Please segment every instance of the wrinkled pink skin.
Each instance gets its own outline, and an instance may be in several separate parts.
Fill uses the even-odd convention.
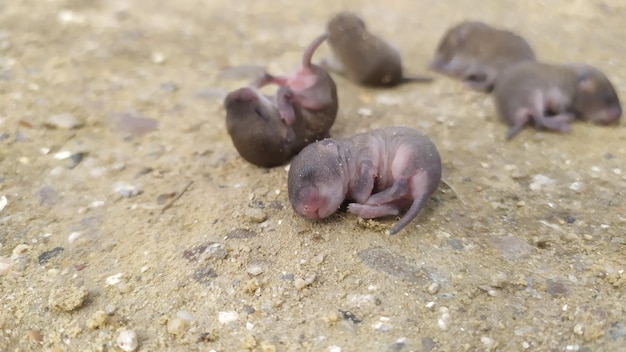
[[[266,73],[256,82],[257,87],[261,87],[268,84],[276,84],[284,88],[278,91],[276,98],[281,116],[288,126],[292,125],[295,121],[296,117],[295,106],[313,111],[326,109],[337,104],[336,93],[334,95],[334,83],[324,70],[317,66],[311,64],[312,57],[317,48],[327,39],[328,35],[324,34],[314,39],[304,52],[302,60],[302,66],[289,76],[276,76]]]
[[[346,199],[352,201],[348,206],[348,211],[362,218],[374,218],[397,215],[404,209],[409,209],[401,219],[388,233],[393,234],[397,233],[416,217],[426,201],[438,186],[441,176],[441,161],[436,148],[429,138],[414,129],[403,127],[388,127],[361,134],[342,140],[327,139],[307,146],[293,159],[290,167],[288,183],[289,198],[295,211],[302,216],[311,219],[325,218],[334,213]]]

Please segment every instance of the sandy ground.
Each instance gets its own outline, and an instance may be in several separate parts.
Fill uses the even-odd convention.
[[[363,221],[344,213],[314,224],[295,215],[287,199],[286,168],[260,169],[240,159],[226,132],[222,102],[227,93],[248,83],[251,72],[221,73],[226,66],[261,65],[276,73],[287,73],[297,66],[303,46],[323,31],[328,17],[344,8],[359,12],[373,30],[401,49],[407,71],[422,74],[442,33],[461,19],[477,19],[517,31],[529,40],[542,60],[556,62],[585,61],[608,73],[622,99],[626,99],[625,1],[483,1],[358,1],[324,2],[183,0],[175,1],[12,0],[0,4],[0,351],[113,351],[119,343],[131,351],[134,332],[141,351],[626,351],[626,201],[626,128],[576,123],[567,136],[527,129],[509,143],[503,139],[507,127],[496,119],[491,98],[438,75],[433,84],[406,85],[390,90],[362,89],[337,76],[341,110],[331,134],[340,137],[388,125],[404,124],[425,131],[438,146],[444,162],[444,178],[454,189],[442,185],[416,220],[396,237],[383,234],[397,220]],[[316,55],[317,60],[330,52],[325,44]]]

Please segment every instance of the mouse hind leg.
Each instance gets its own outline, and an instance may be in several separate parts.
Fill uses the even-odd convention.
[[[535,127],[562,132],[569,132],[571,128],[570,123],[575,119],[574,115],[568,112],[566,108],[567,99],[562,92],[557,89],[551,89],[546,93],[545,100],[542,105],[543,108],[535,119]]]
[[[365,204],[370,205],[378,205],[390,203],[405,197],[409,191],[408,181],[405,179],[395,181],[392,186],[382,191],[372,195],[368,198]]]
[[[349,203],[347,211],[360,217],[369,219],[395,215],[399,215],[399,207],[394,204],[372,205],[363,204],[355,203]]]
[[[538,89],[535,89],[530,92],[524,104],[512,112],[508,112],[508,116],[505,116],[505,120],[509,121],[510,127],[506,135],[506,139],[509,140],[519,133],[526,125],[534,122],[537,128],[537,120],[542,118],[545,105],[545,100],[542,91]]]

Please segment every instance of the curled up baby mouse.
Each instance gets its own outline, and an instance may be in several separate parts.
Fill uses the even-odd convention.
[[[417,130],[406,127],[387,127],[356,135],[346,139],[327,139],[311,144],[303,149],[291,162],[288,178],[288,192],[290,201],[295,212],[304,217],[311,219],[325,218],[336,212],[345,200],[349,200],[348,211],[362,218],[374,218],[397,215],[403,210],[408,209],[397,224],[388,232],[395,235],[415,218],[429,197],[438,187],[441,177],[441,162],[439,154],[435,146],[429,138]]]

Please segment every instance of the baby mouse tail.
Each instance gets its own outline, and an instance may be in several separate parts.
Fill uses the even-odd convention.
[[[390,228],[392,229],[387,232],[391,235],[395,235],[400,231],[413,220],[414,220],[424,205],[429,196],[424,195],[418,199],[415,199],[408,211],[407,211],[394,227]]]

